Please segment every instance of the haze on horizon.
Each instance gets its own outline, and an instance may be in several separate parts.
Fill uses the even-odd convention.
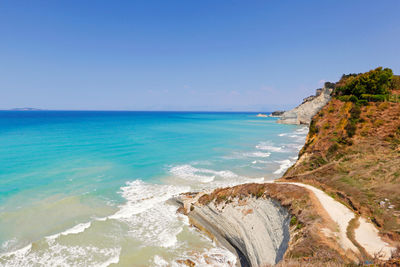
[[[378,66],[391,67],[396,75],[400,73],[400,55],[399,51],[400,35],[400,0],[374,1],[370,0],[338,1],[213,1],[209,0],[201,1],[80,1],[76,0],[44,1],[18,1],[4,0],[0,6],[0,109],[23,107],[66,110],[169,110],[264,111],[291,108],[322,85],[324,81],[337,81],[343,73],[363,72]]]

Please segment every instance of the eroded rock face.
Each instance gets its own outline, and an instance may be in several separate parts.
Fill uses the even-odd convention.
[[[280,205],[277,201],[267,198],[261,198],[249,197],[242,200],[237,199],[219,202],[213,201],[205,205],[193,205],[188,213],[190,221],[193,225],[206,232],[224,246],[237,255],[240,266],[263,266],[271,264],[275,264],[282,259],[288,246],[290,235],[289,230],[290,216],[287,210]]]
[[[325,87],[321,89],[317,89],[316,95],[308,97],[304,99],[302,104],[293,109],[282,114],[281,119],[277,121],[278,123],[289,124],[310,124],[312,117],[316,114],[330,101],[331,97],[332,89]]]

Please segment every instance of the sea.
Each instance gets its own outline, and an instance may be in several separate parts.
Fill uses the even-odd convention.
[[[234,255],[211,240],[190,225],[186,216],[177,213],[177,207],[166,200],[181,193],[205,190],[245,183],[260,183],[278,178],[296,161],[298,153],[304,143],[308,128],[303,126],[278,124],[274,117],[256,117],[257,113],[188,112],[57,111],[0,111],[0,266],[184,266],[183,260],[189,259],[199,266],[234,266],[236,259]]]

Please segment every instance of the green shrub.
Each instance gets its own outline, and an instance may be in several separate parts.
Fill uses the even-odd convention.
[[[361,110],[359,106],[357,105],[353,105],[353,106],[350,110],[350,117],[346,126],[345,127],[346,132],[348,137],[353,137],[356,131],[356,125],[359,120],[361,112]]]
[[[368,105],[368,101],[365,99],[361,99],[357,101],[357,104],[361,106],[367,106]]]
[[[352,95],[349,97],[349,101],[355,103],[359,100],[358,99],[356,96]]]
[[[391,94],[390,96],[389,94],[388,101],[389,101],[393,102],[398,103],[400,102],[400,95],[398,94]]]
[[[335,83],[329,82],[325,82],[324,86],[326,87],[324,88],[334,89],[335,87]]]
[[[343,75],[341,79],[338,83],[335,90],[334,94],[338,96],[349,95],[353,95],[359,98],[362,94],[381,95],[389,94],[389,89],[393,86],[392,82],[393,74],[392,70],[388,68],[383,69],[381,66],[375,69],[365,73],[357,74]]]
[[[347,133],[348,137],[351,137],[349,138],[353,137],[356,131],[356,125],[352,123],[348,123],[345,128],[345,129]]]
[[[296,225],[298,221],[296,216],[292,216],[291,221],[290,219],[290,224],[291,226]]]
[[[317,129],[316,123],[313,119],[310,124],[309,131],[309,133],[311,136],[319,132],[318,127]]]
[[[359,119],[361,112],[361,110],[359,106],[355,105],[350,109],[350,120],[354,121]]]
[[[383,102],[389,99],[389,95],[385,94],[387,95],[378,94],[376,95],[370,94],[363,94],[362,93],[361,98],[367,100],[371,102]]]
[[[391,88],[396,90],[400,90],[400,76],[398,75],[393,75],[391,82]]]
[[[338,143],[336,143],[332,144],[329,148],[327,153],[329,154],[327,155],[331,155],[335,153],[339,148],[339,147]]]
[[[339,95],[341,96],[337,96],[337,100],[338,99],[341,101],[345,102],[349,102],[350,100],[350,95]]]

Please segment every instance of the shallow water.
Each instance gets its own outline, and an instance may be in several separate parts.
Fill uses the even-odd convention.
[[[105,266],[115,263],[122,266],[156,266],[177,265],[176,260],[188,258],[203,264],[212,261],[227,267],[235,261],[234,257],[224,249],[217,247],[200,233],[189,227],[185,216],[177,215],[175,207],[165,203],[167,199],[182,192],[206,189],[248,182],[259,182],[279,177],[295,160],[298,152],[304,142],[307,129],[301,126],[276,124],[276,118],[258,118],[253,113],[118,112],[90,112],[44,111],[24,112],[0,111],[0,265],[20,266],[39,265],[65,265]]]

